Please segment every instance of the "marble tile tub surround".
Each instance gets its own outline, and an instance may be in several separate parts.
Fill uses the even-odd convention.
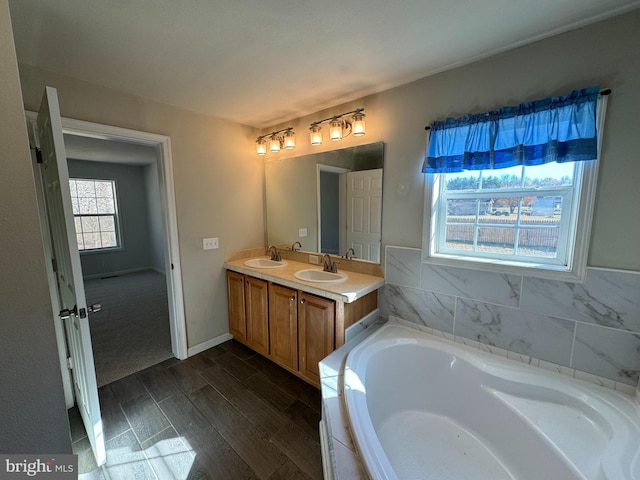
[[[586,282],[578,284],[507,274],[425,264],[421,262],[422,249],[392,246],[386,246],[385,283],[380,299],[381,317],[394,316],[412,324],[446,334],[463,343],[478,342],[479,348],[503,350],[548,368],[555,368],[563,373],[621,389],[633,394],[638,387],[640,379],[640,272],[603,269],[589,267]]]

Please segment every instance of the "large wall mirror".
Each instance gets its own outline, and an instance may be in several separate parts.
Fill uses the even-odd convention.
[[[384,155],[384,144],[381,142],[280,160],[265,163],[266,195],[267,236],[269,245],[292,244],[297,241],[301,242],[303,251],[345,255],[351,247],[356,258],[379,263],[381,246],[382,204],[382,190]]]

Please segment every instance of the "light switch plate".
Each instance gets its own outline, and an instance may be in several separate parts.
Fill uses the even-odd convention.
[[[218,237],[214,237],[216,238],[204,238],[203,241],[203,250],[208,250],[215,249],[219,248],[219,241]]]
[[[299,231],[299,237],[301,238],[306,237],[308,233],[307,232],[307,228],[300,228]]]

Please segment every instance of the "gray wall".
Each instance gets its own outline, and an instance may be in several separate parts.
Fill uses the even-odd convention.
[[[329,142],[313,149],[307,142],[299,142],[293,154],[288,151],[268,155],[267,162],[331,149],[380,141],[385,142],[382,244],[422,248],[422,221],[429,222],[429,212],[423,212],[425,177],[420,172],[426,149],[427,137],[424,127],[433,121],[472,112],[480,112],[554,95],[564,95],[575,89],[597,84],[614,89],[608,105],[589,255],[589,265],[639,271],[640,257],[637,246],[640,235],[640,215],[635,214],[633,208],[640,204],[640,162],[638,156],[640,145],[637,117],[640,110],[640,57],[636,48],[640,43],[640,9],[630,13],[525,46],[446,72],[283,124],[270,127],[268,131],[291,126],[297,131],[305,131],[311,122],[360,107],[366,108],[367,134],[363,137],[348,137],[340,142]]]
[[[123,248],[113,251],[81,253],[81,260],[84,277],[92,277],[147,268],[151,265],[150,256],[150,239],[145,176],[144,167],[140,166],[68,159],[69,177],[78,178],[115,180],[119,214],[120,236]]]
[[[52,310],[44,261],[43,245],[38,216],[35,190],[13,40],[7,0],[0,0],[0,82],[2,89],[0,98],[0,144],[2,148],[2,172],[0,180],[0,341],[2,346],[0,376],[0,453],[71,453],[71,441],[56,345]]]

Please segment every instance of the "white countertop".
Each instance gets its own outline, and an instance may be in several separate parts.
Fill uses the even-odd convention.
[[[294,276],[296,271],[308,269],[315,269],[322,270],[322,266],[286,259],[287,265],[274,268],[259,268],[249,267],[244,264],[247,258],[225,262],[225,268],[236,272],[250,275],[254,277],[273,282],[292,288],[341,302],[350,303],[383,286],[385,278],[346,270],[338,270],[342,273],[347,275],[347,279],[339,283],[322,283],[303,281]],[[268,256],[262,256],[258,258],[268,259]]]

